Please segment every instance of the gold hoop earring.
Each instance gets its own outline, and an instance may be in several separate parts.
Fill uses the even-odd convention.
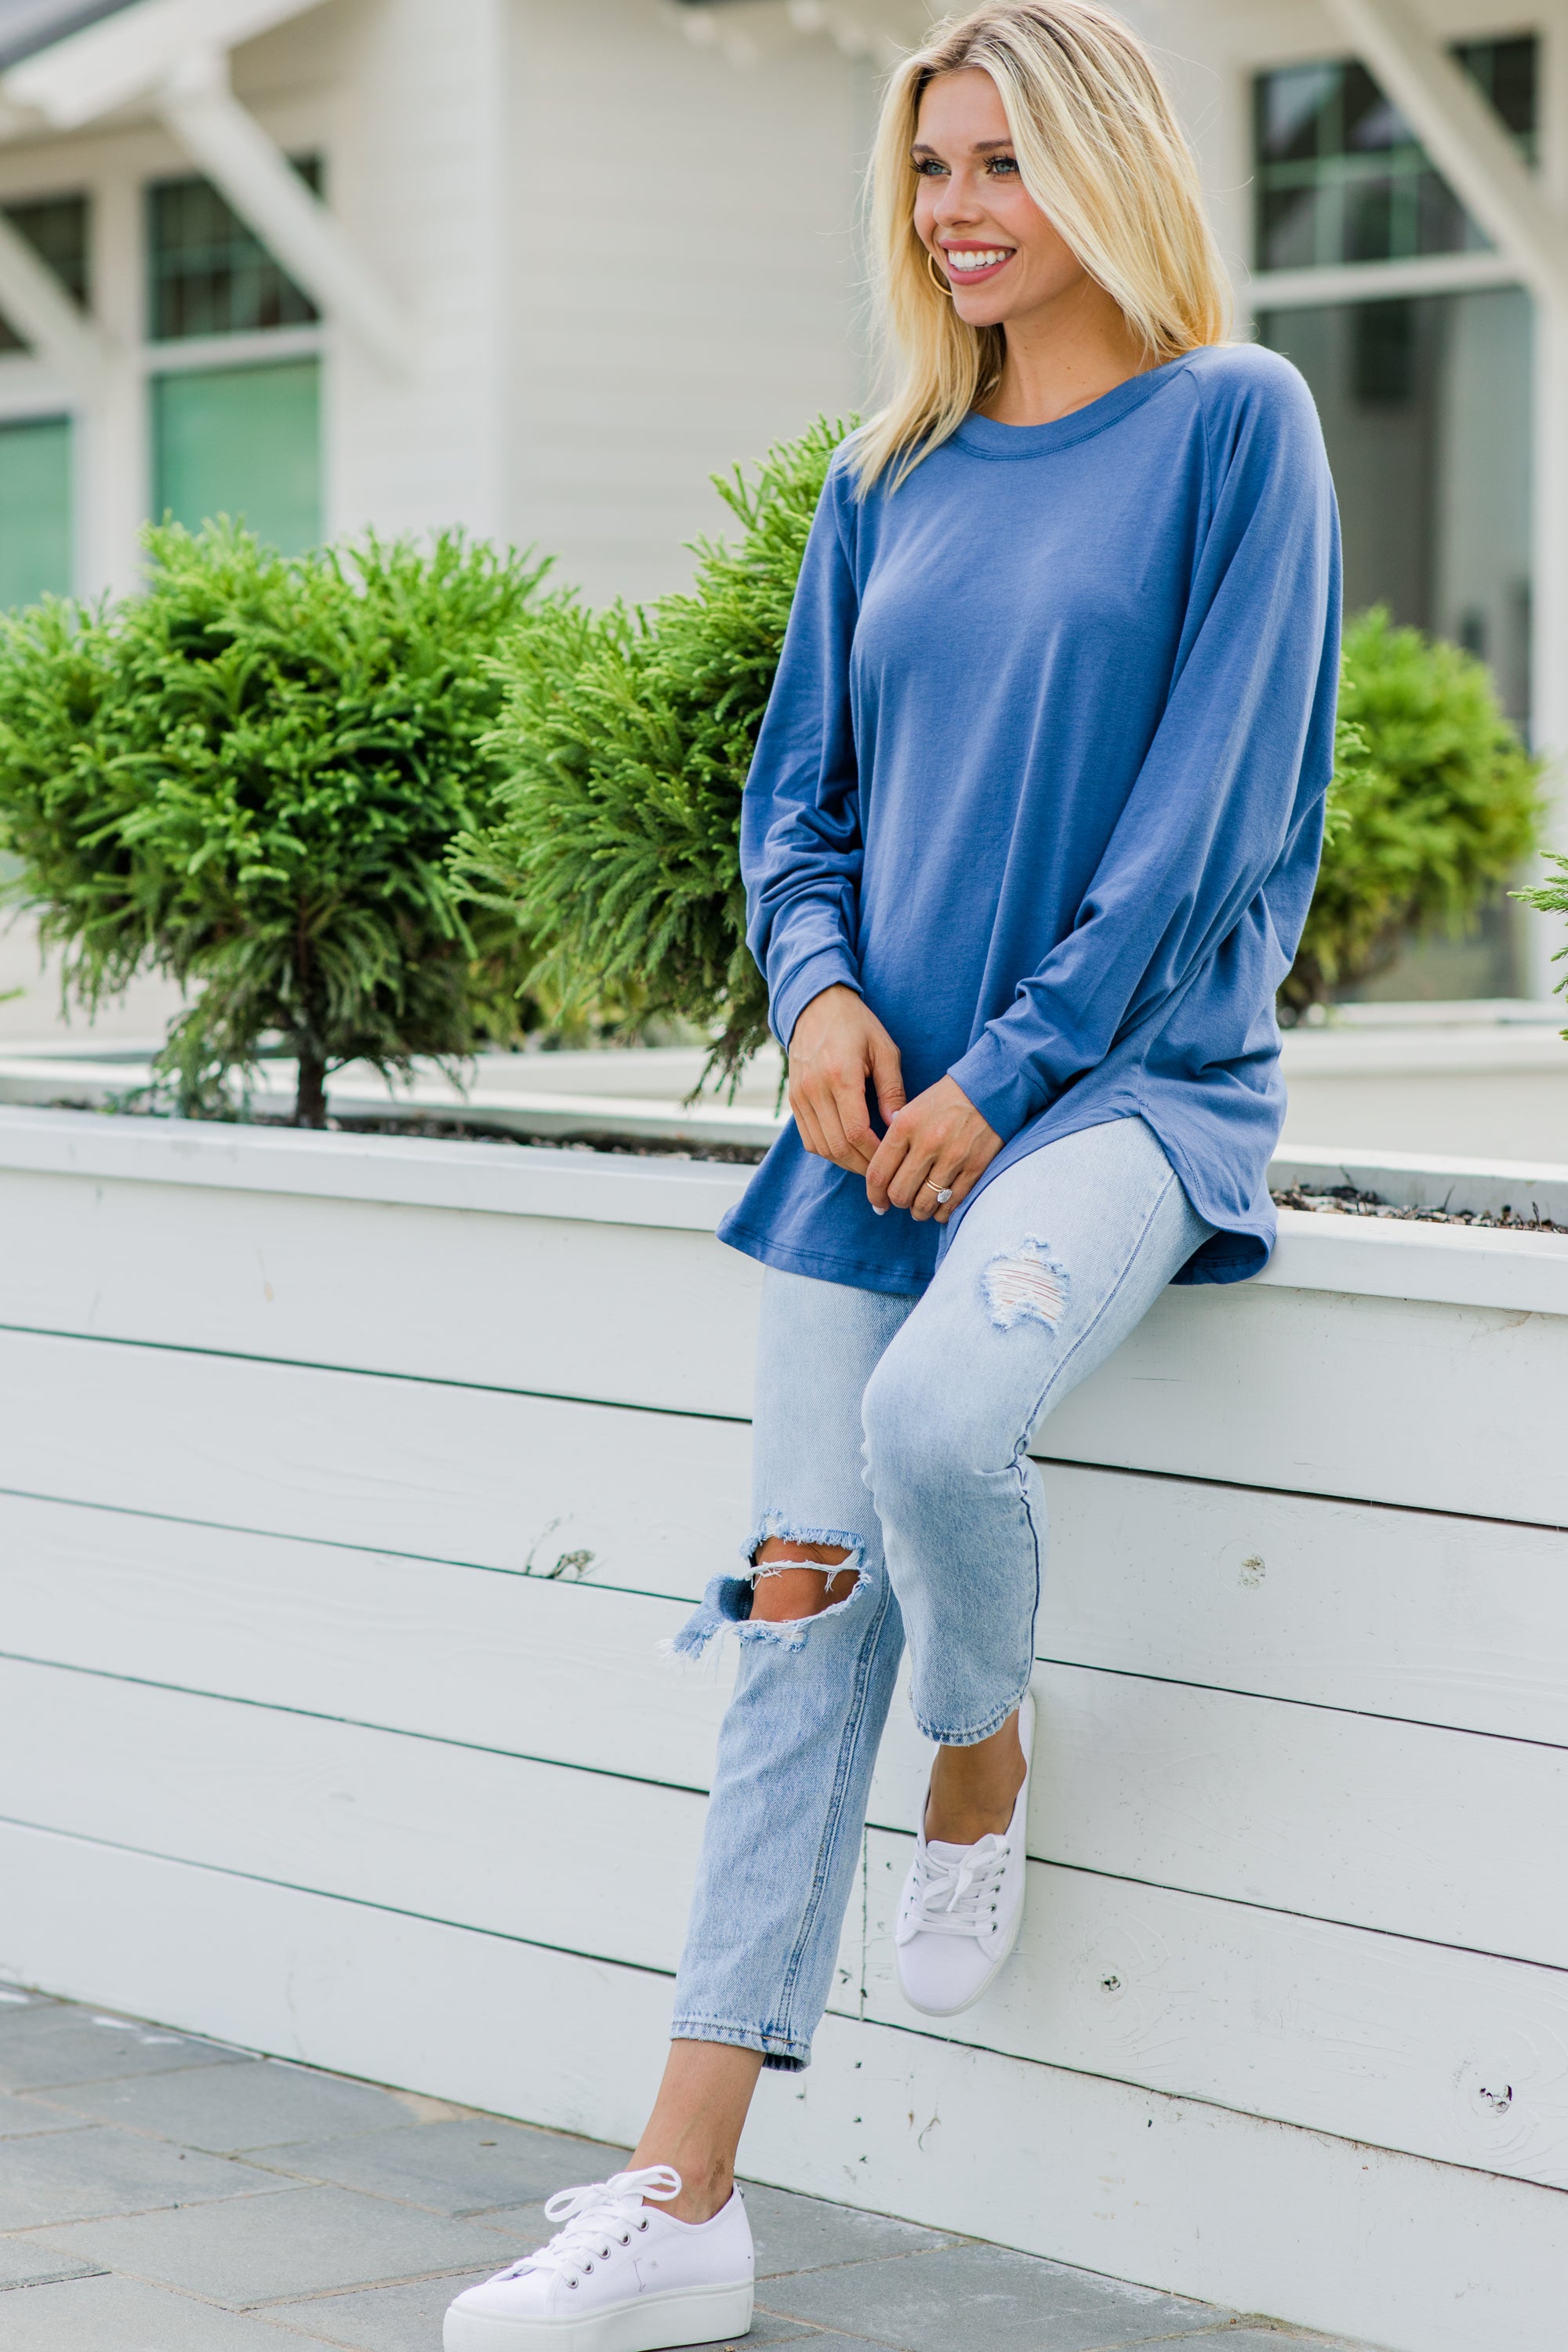
[[[950,280],[942,274],[936,263],[933,256],[928,247],[926,253],[928,272],[938,292],[952,299],[952,290]]]

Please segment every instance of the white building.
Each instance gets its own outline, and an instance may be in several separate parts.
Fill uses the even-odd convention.
[[[549,550],[592,596],[648,595],[681,579],[684,541],[719,520],[706,477],[868,390],[854,199],[882,65],[931,21],[921,0],[11,0],[0,4],[0,602],[131,583],[146,517],[235,511],[288,546],[373,524],[387,531],[449,524]],[[1485,654],[1509,706],[1544,746],[1568,751],[1568,0],[1128,0],[1128,12],[1163,51],[1200,149],[1243,323],[1291,353],[1318,394],[1344,507],[1349,604],[1376,600]],[[1510,973],[1502,930],[1473,969],[1476,992],[1548,985],[1546,925]]]

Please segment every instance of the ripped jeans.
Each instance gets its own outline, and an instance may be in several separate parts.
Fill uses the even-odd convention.
[[[1063,1138],[1009,1168],[969,1208],[927,1292],[919,1299],[765,1270],[753,1432],[753,1527],[745,1566],[768,1537],[847,1548],[842,1592],[819,1614],[789,1623],[750,1622],[752,1574],[716,1579],[675,1647],[694,1653],[722,1633],[739,1633],[738,1682],[721,1729],[694,1899],[676,1990],[673,2036],[760,2050],[770,2067],[804,2067],[826,2000],[859,1853],[871,1772],[907,1637],[913,1713],[923,1734],[941,1744],[973,1745],[1001,1728],[1028,1686],[1047,1524],[1038,1477],[1026,1447],[1043,1413],[1110,1355],[1213,1230],[1194,1212],[1150,1128],[1129,1117]]]

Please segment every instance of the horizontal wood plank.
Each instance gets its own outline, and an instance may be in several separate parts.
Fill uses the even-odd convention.
[[[1568,1384],[1568,1318],[1246,1285],[1167,1290],[1129,1340],[1036,1432],[1036,1450],[1061,1459],[1557,1527],[1568,1527],[1568,1460],[1555,1404]]]
[[[0,1324],[725,1416],[748,1413],[759,1268],[701,1233],[21,1173],[0,1174],[0,1215],[29,1242],[0,1265]],[[1568,1527],[1568,1450],[1561,1445],[1553,1400],[1568,1379],[1568,1317],[1257,1285],[1167,1292],[1135,1335],[1037,1433],[1040,1449],[1065,1459]]]
[[[737,1559],[749,1518],[749,1425],[285,1365],[0,1331],[0,1489],[506,1570],[564,1575],[692,1599]]]
[[[702,1233],[343,1200],[20,1173],[0,1174],[0,1222],[29,1241],[0,1265],[0,1324],[688,1412],[744,1416],[749,1412],[758,1265]]]
[[[1037,1716],[1027,1844],[1035,1859],[1556,1967],[1568,1967],[1568,1880],[1541,1862],[1568,1841],[1568,1750],[1115,1674],[1042,1664],[1033,1676]],[[869,1812],[875,1824],[914,1832],[931,1756],[902,1701],[895,1701],[874,1780]]]
[[[673,1972],[679,1957],[706,1805],[700,1791],[657,1784],[658,1756],[649,1749],[641,1780],[537,1761],[526,1754],[529,1727],[519,1706],[516,1755],[0,1658],[0,1787],[10,1820],[626,1963]],[[858,1997],[860,1912],[851,1906],[837,1998]]]
[[[0,1777],[11,1817],[643,1964],[674,1965],[701,1822],[700,1791],[659,1787],[672,1714],[665,1690],[625,1676],[612,1751],[628,1767],[624,1776],[540,1759],[549,1741],[593,1749],[560,1732],[563,1705],[593,1707],[593,1685],[520,1679],[514,1722],[500,1751],[16,1661],[0,1664]],[[1028,1850],[1042,1861],[1551,1966],[1568,1966],[1568,1885],[1539,1861],[1568,1837],[1568,1752],[1072,1667],[1041,1666]],[[913,1832],[930,1755],[900,1699],[890,1719],[868,1806],[875,1825]],[[700,1761],[711,1699],[668,1748],[681,1769]],[[514,1851],[553,1857],[544,1874],[507,1866]],[[616,1893],[611,1858],[626,1853],[627,1876]]]
[[[990,1993],[965,2015],[936,2025],[906,2005],[898,1990],[892,1930],[914,1841],[874,1830],[868,1842],[866,2016],[1024,2058],[1109,2076],[1394,2148],[1561,2188],[1568,2187],[1568,1974],[1037,1864],[1029,1864],[1028,1908],[1019,1947]]]
[[[1568,1741],[1568,1532],[1052,1463],[1043,1470],[1049,1517],[1049,1557],[1036,1648],[1044,1657],[1559,1744]]]
[[[535,1752],[561,1761],[632,1772],[650,1745],[663,1779],[705,1787],[716,1729],[733,1673],[733,1643],[720,1643],[700,1663],[661,1655],[686,1616],[688,1598],[632,1591],[597,1580],[704,1564],[723,1565],[712,1487],[682,1476],[680,1454],[628,1478],[615,1447],[593,1465],[603,1525],[626,1483],[625,1543],[578,1566],[558,1528],[533,1575],[0,1494],[0,1650],[37,1659],[500,1747],[513,1745],[521,1714]],[[1048,1465],[1052,1549],[1037,1645],[1049,1664],[1084,1665],[1561,1744],[1568,1719],[1568,1538],[1551,1533]],[[520,1401],[539,1421],[539,1457],[563,1422],[605,1411]],[[461,1538],[464,1508],[485,1498],[453,1485],[447,1538]],[[681,1508],[710,1517],[706,1541],[680,1542]],[[605,1413],[635,1438],[647,1431],[647,1416]],[[529,1448],[514,1455],[516,1485],[526,1492]],[[511,1522],[500,1496],[496,1528],[506,1544]],[[740,1447],[744,1432],[712,1431]]]
[[[662,1654],[689,1612],[686,1601],[578,1583],[0,1496],[0,1653],[280,1708],[300,1710],[700,1790],[709,1787],[717,1730],[733,1677],[733,1643],[691,1664]]]
[[[1419,2352],[1558,2352],[1568,2207],[1561,2193],[1447,2166],[908,2032],[834,2017],[825,2021],[808,2074],[764,2076],[742,2153],[750,2177],[990,2238],[1115,2275]],[[629,2146],[656,2088],[668,2019],[668,1979],[175,1863],[0,1823],[0,1968],[22,1980],[300,2061]]]
[[[742,1424],[279,1365],[0,1331],[0,1490],[548,1576],[552,1572],[695,1601],[709,1578],[733,1566],[749,1517],[749,1430]],[[1568,1684],[1568,1537],[1552,1530],[1050,1463],[1045,1468],[1052,1541],[1037,1647],[1046,1655],[1539,1738],[1561,1738]],[[43,1539],[35,1521],[16,1550],[0,1544],[0,1576]]]
[[[451,1745],[102,1678],[0,1661],[0,1783],[10,1819],[632,1964],[672,1971],[679,1957],[704,1810],[700,1794]]]

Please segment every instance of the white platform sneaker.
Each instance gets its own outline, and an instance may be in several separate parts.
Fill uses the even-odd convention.
[[[1013,1950],[1023,1921],[1026,1887],[1026,1828],[1035,1722],[1034,1700],[1026,1693],[1019,1708],[1018,1727],[1026,1769],[1007,1832],[966,1847],[926,1840],[922,1804],[921,1827],[902,1895],[894,1937],[898,1981],[906,2001],[923,2013],[949,2017],[968,2008],[984,1995]]]
[[[562,2190],[545,2203],[546,2219],[563,2225],[547,2245],[458,2297],[446,2314],[444,2352],[661,2352],[744,2335],[752,2325],[754,2248],[740,2190],[705,2224],[684,2223],[658,2208],[680,2193],[680,2176],[664,2165],[618,2174],[605,2182]]]

